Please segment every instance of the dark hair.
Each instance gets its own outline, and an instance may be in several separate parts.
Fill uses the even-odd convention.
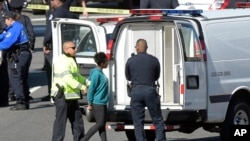
[[[102,64],[100,63],[105,63],[107,61],[107,57],[105,53],[103,52],[98,52],[100,53],[96,53],[94,57],[94,59],[98,66]]]

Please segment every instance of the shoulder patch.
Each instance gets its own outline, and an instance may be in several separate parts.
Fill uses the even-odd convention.
[[[7,32],[6,37],[10,37],[11,35],[11,33],[9,32]]]

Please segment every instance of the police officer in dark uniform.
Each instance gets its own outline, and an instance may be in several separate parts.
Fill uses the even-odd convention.
[[[16,21],[15,20],[16,16],[13,12],[9,11],[7,11],[1,16],[5,19],[5,23],[7,26],[5,30],[0,36],[0,50],[6,50],[7,54],[8,66],[10,69],[9,78],[13,87],[15,95],[16,95],[16,104],[15,106],[10,108],[10,110],[24,110],[29,109],[29,91],[28,78],[29,68],[31,63],[32,55],[29,49],[30,47],[28,37],[25,31],[26,30],[24,26],[20,23]]]
[[[156,91],[155,81],[157,81],[160,75],[160,64],[157,58],[151,55],[147,54],[147,42],[143,39],[139,39],[136,43],[136,48],[137,54],[128,59],[125,68],[125,74],[128,81],[131,81],[132,88],[131,91],[131,103],[130,101],[133,123],[135,128],[134,132],[135,132],[136,141],[146,141],[146,135],[145,137],[144,127],[145,107],[147,107],[153,122],[156,128],[156,141],[166,141],[165,129],[160,107],[160,99],[158,94]]]
[[[66,9],[70,10],[70,6],[80,6],[80,5],[84,8],[86,8],[86,4],[85,0],[64,0],[64,4],[63,5]],[[88,17],[88,12],[84,9],[83,13],[82,13],[84,17]],[[50,7],[50,0],[47,0],[46,2]],[[79,13],[73,13],[78,17],[79,17]],[[50,8],[49,11],[52,10],[54,10]]]
[[[35,41],[36,38],[35,35],[33,28],[33,26],[29,17],[25,15],[22,15],[21,12],[24,6],[26,1],[24,0],[11,0],[9,4],[10,10],[14,12],[15,12],[15,13],[17,17],[16,16],[16,21],[17,21],[21,22],[24,26],[26,30],[26,32],[28,36],[30,45],[30,49],[32,52],[34,51]],[[16,100],[16,97],[15,97],[13,88],[12,88],[10,84],[9,91],[9,101],[13,101]],[[31,100],[33,99],[30,95],[29,98]]]
[[[31,24],[31,20],[28,16],[21,14],[23,8],[26,2],[25,0],[11,0],[9,4],[10,6],[10,10],[14,12],[16,12],[17,16],[18,16],[16,20],[22,23],[23,24],[27,31],[28,36],[30,44],[31,50],[34,51],[35,42],[36,36],[35,38],[35,34],[32,23]]]
[[[52,54],[53,56],[52,49],[53,51],[52,42],[52,33],[51,20],[55,18],[72,18],[76,19],[77,17],[67,9],[63,6],[65,0],[54,0],[49,2],[52,10],[48,11],[50,12],[48,18],[46,25],[46,30],[43,42],[43,49],[45,57],[45,63],[46,71],[48,82],[48,95],[44,97],[40,100],[45,101],[51,100],[50,99],[51,86],[52,62]]]

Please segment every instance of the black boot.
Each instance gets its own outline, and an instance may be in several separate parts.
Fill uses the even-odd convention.
[[[25,104],[26,109],[29,109],[30,108],[30,104],[28,102],[26,103]]]
[[[9,95],[9,102],[14,101],[16,101],[16,99],[15,95]]]
[[[10,108],[11,111],[24,110],[28,109],[27,108],[25,103],[23,102],[17,102],[16,105]]]
[[[43,97],[42,96],[41,101],[50,101],[50,97],[51,99],[50,95],[48,95]]]

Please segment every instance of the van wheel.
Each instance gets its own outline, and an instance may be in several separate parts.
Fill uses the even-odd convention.
[[[155,141],[156,136],[155,135],[155,131],[153,130],[146,130],[145,132],[147,140],[148,141]],[[136,141],[135,134],[134,135],[134,130],[126,130],[125,132],[128,139],[128,141]]]
[[[228,110],[228,112],[226,118],[223,124],[221,129],[220,134],[221,141],[228,141],[230,136],[230,130],[229,132],[230,126],[231,125],[249,125],[250,119],[250,106],[246,103],[242,101],[236,101],[231,104]]]

